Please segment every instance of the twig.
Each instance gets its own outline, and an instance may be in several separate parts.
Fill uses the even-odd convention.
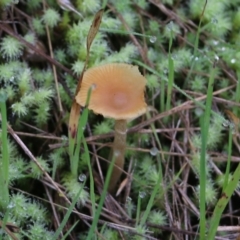
[[[55,83],[55,87],[56,89],[58,102],[60,114],[61,113],[62,115],[63,111],[60,95],[59,91],[57,75],[56,71],[56,67],[53,63],[52,65],[53,71]],[[47,24],[46,25],[46,30],[47,34],[48,42],[50,53],[51,58],[54,59],[54,56],[52,48],[51,38],[49,28]],[[46,5],[45,0],[43,0],[43,8],[45,12],[46,10]]]

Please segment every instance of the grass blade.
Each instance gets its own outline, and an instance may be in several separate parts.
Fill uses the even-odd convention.
[[[232,148],[232,130],[230,126],[229,130],[229,134],[228,149],[228,157],[226,169],[225,173],[225,177],[223,187],[223,192],[224,190],[227,186],[229,180],[230,166],[231,162]]]
[[[171,36],[169,42],[168,60],[168,82],[167,95],[166,110],[168,110],[172,107],[171,106],[172,91],[174,79],[174,62],[171,53],[171,49],[172,45],[173,37],[172,29],[170,29],[171,33]],[[169,26],[171,23],[170,21]]]
[[[210,75],[208,86],[206,104],[205,112],[201,126],[201,135],[202,141],[201,150],[200,171],[200,238],[201,240],[205,240],[206,222],[206,198],[205,194],[206,188],[206,154],[207,150],[208,132],[209,128],[211,111],[213,92],[213,88],[214,78],[216,73],[216,69],[214,65],[211,70]]]
[[[234,173],[227,186],[223,192],[214,209],[214,210],[213,214],[211,218],[209,231],[206,239],[212,240],[216,238],[215,237],[218,225],[219,225],[220,219],[224,210],[237,186],[239,182],[240,178],[240,165],[239,163]]]
[[[82,190],[85,185],[85,181],[82,185],[82,187],[77,194],[73,200],[71,204],[68,209],[68,210],[63,219],[59,227],[55,233],[52,239],[55,240],[59,239],[58,238],[58,237],[66,224],[74,208],[74,207],[78,200]]]
[[[65,240],[70,234],[75,227],[78,223],[80,221],[76,221],[73,225],[72,227],[71,225],[71,227],[63,237],[61,240]]]
[[[83,111],[81,118],[80,117],[78,127],[76,141],[76,145],[75,152],[73,149],[73,153],[72,158],[70,162],[71,162],[71,173],[75,176],[77,176],[78,170],[78,166],[79,158],[81,143],[83,137],[83,133],[87,123],[89,110],[87,109],[89,108],[85,108]],[[86,106],[87,106],[90,100],[91,94],[92,89],[90,88],[88,91],[87,99],[86,102]],[[75,144],[75,141],[74,142]]]
[[[114,165],[115,161],[114,157],[110,164],[108,169],[107,174],[104,185],[101,196],[98,206],[98,208],[94,216],[93,217],[93,221],[90,229],[88,233],[87,240],[91,240],[92,238],[95,234],[94,232],[96,227],[101,213],[105,198],[106,198],[107,192],[108,187],[110,179]]]
[[[89,156],[90,156],[87,144],[85,139],[83,139],[84,151],[85,151],[88,165],[90,181],[90,198],[92,206],[92,214],[94,217],[95,213],[95,205],[96,199],[95,201],[94,185],[94,181],[92,169],[90,158]]]
[[[174,62],[170,53],[169,54],[169,59],[168,57],[169,65],[169,69],[168,84],[167,95],[166,110],[168,111],[171,107],[172,92],[174,79]]]
[[[9,175],[9,156],[8,149],[7,130],[7,120],[6,101],[6,96],[2,95],[0,97],[1,118],[2,131],[1,135],[2,141],[2,162],[0,162],[0,190],[1,188],[0,202],[3,208],[6,208],[9,202],[9,193],[8,189]]]
[[[140,226],[143,226],[147,220],[148,217],[152,207],[153,206],[155,197],[161,185],[162,179],[162,169],[159,169],[159,177],[157,182],[153,189],[153,190],[145,211],[142,217],[140,222]]]
[[[236,103],[240,103],[240,71],[237,71],[237,79],[238,79],[236,88],[235,99]],[[239,116],[240,112],[240,111],[239,107],[235,106],[234,109],[234,113]]]

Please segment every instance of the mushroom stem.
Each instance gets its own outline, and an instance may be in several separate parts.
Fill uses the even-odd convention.
[[[122,170],[124,166],[125,159],[124,154],[125,156],[126,141],[127,121],[125,120],[116,120],[115,123],[115,132],[112,150],[110,156],[110,161],[115,160],[114,165],[109,184],[108,189],[109,192],[112,193],[116,190],[116,185],[122,173]]]

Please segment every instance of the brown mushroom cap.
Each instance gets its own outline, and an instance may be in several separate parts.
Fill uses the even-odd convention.
[[[113,118],[117,120],[122,119],[132,119],[146,112],[147,106],[145,102],[144,95],[146,80],[139,71],[137,66],[127,64],[117,63],[113,63],[91,68],[84,73],[80,90],[77,95],[76,98],[77,103],[85,107],[88,91],[92,86],[92,90],[88,108],[92,110],[96,113],[101,114],[105,117]]]

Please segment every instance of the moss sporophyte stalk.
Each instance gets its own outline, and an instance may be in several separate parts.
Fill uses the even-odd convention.
[[[127,126],[127,121],[135,118],[146,112],[147,106],[145,102],[144,95],[146,80],[140,73],[136,66],[119,63],[113,63],[91,68],[84,73],[80,90],[76,97],[76,101],[82,106],[85,106],[86,102],[87,94],[89,88],[92,88],[91,96],[87,107],[96,113],[111,118],[115,119],[115,126],[114,139],[112,149],[109,155],[109,160],[115,160],[115,165],[110,180],[109,191],[113,193],[116,189],[116,185],[121,175],[125,160],[124,153],[125,155]]]

